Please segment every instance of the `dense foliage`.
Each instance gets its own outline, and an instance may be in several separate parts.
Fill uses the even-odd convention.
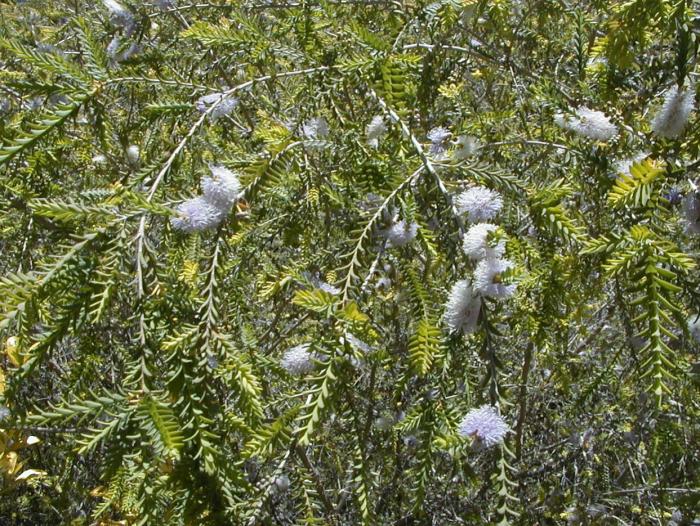
[[[694,114],[697,40],[700,24],[690,0],[344,0],[258,1],[20,0],[0,3],[0,208],[0,338],[0,524],[254,525],[259,524],[697,524],[700,519],[700,299],[698,274],[700,119]]]

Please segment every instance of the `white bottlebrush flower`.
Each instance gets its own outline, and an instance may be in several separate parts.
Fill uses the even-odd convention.
[[[204,113],[211,105],[221,99],[224,93],[214,93],[212,94],[204,95],[198,98],[195,102],[195,107],[200,113]]]
[[[126,153],[127,159],[129,163],[133,166],[137,166],[139,162],[140,158],[140,150],[138,146],[133,144],[127,147]]]
[[[241,185],[237,174],[225,167],[220,165],[210,165],[211,175],[203,177],[201,181],[201,186],[204,197],[212,204],[228,212],[238,197],[241,190]]]
[[[399,247],[404,246],[414,240],[417,235],[418,229],[418,224],[414,222],[408,224],[405,220],[401,220],[393,223],[385,232],[385,237],[387,238],[389,246],[394,247]]]
[[[476,154],[480,147],[479,141],[475,137],[464,135],[460,135],[457,139],[455,148],[452,153],[452,158],[459,161],[470,157]]]
[[[239,102],[237,98],[228,96],[223,93],[215,93],[201,96],[195,103],[195,107],[200,113],[204,113],[210,109],[212,105],[216,104],[216,105],[209,115],[212,120],[216,120],[231,113],[237,106]]]
[[[618,129],[603,112],[583,106],[577,109],[574,116],[565,116],[559,113],[555,117],[555,123],[559,126],[591,139],[602,141],[609,141],[618,135]]]
[[[372,147],[377,148],[379,144],[379,140],[384,136],[388,129],[383,117],[380,115],[376,115],[378,116],[373,117],[372,121],[367,125],[366,129],[367,143]]]
[[[121,44],[121,39],[119,35],[115,35],[112,39],[108,45],[106,49],[106,53],[109,58],[116,61],[118,50]]]
[[[470,437],[475,438],[487,448],[502,443],[505,436],[510,430],[508,426],[495,408],[489,405],[484,405],[468,412],[459,425],[459,434],[464,437]]]
[[[502,256],[505,250],[505,241],[502,239],[490,240],[489,237],[493,237],[493,233],[498,230],[498,226],[490,223],[479,223],[474,225],[465,233],[463,241],[463,249],[466,255],[471,259],[497,258]]]
[[[120,61],[126,61],[130,59],[135,55],[141,52],[142,49],[140,45],[134,42],[132,42],[126,50],[121,54]]]
[[[681,91],[679,91],[677,86],[673,86],[666,94],[663,105],[657,113],[652,121],[652,130],[655,135],[667,138],[673,138],[679,136],[686,127],[690,114],[693,109],[695,100],[695,92],[693,87],[689,87]]]
[[[219,225],[226,215],[227,212],[216,206],[203,197],[197,197],[188,200],[180,204],[176,209],[177,215],[171,219],[171,225],[176,229],[188,233],[207,230],[215,227]]]
[[[214,109],[210,114],[212,120],[216,120],[233,112],[233,111],[238,105],[238,99],[233,97],[226,97]]]
[[[427,135],[427,139],[431,141],[430,150],[431,155],[439,155],[444,153],[447,149],[449,139],[451,136],[451,132],[443,127],[437,127],[430,130]]]
[[[320,116],[305,121],[302,126],[302,133],[305,138],[312,140],[320,140],[326,138],[329,133],[329,128],[328,123],[324,117]]]
[[[115,0],[103,0],[104,5],[112,15],[120,15],[124,13],[129,13],[124,6]]]
[[[115,0],[103,0],[103,4],[107,9],[114,24],[120,26],[127,26],[133,24],[133,15],[121,4]]]
[[[281,361],[281,366],[291,374],[299,376],[309,373],[314,369],[315,365],[313,359],[314,358],[313,354],[309,352],[310,344],[305,343],[293,347],[287,350],[284,354]]]
[[[616,175],[619,174],[630,175],[630,170],[633,164],[640,162],[645,159],[649,156],[649,152],[639,152],[632,156],[621,160],[617,161],[614,166],[615,166]]]
[[[313,274],[309,272],[305,271],[301,275],[315,288],[320,289],[329,294],[334,295],[338,295],[342,292],[340,288],[336,287],[320,278],[317,274]]]
[[[504,259],[492,258],[479,260],[474,273],[474,290],[478,295],[501,299],[507,298],[513,295],[516,288],[516,284],[506,284],[502,282],[502,274],[514,266],[512,262]]]
[[[318,287],[318,288],[332,295],[338,295],[342,292],[340,288],[337,287],[326,282],[320,281],[319,280]]]
[[[92,157],[92,162],[96,165],[103,165],[107,163],[107,157],[103,154],[97,154]]]
[[[697,343],[700,343],[700,315],[693,314],[689,317],[688,322],[688,330],[690,334]]]
[[[459,213],[467,216],[468,220],[475,223],[492,219],[499,213],[503,205],[502,199],[499,193],[482,186],[474,186],[457,196],[455,203],[455,207]]]
[[[693,190],[683,199],[683,210],[688,232],[696,234],[700,234],[700,198]]]
[[[464,334],[471,334],[476,330],[481,304],[481,299],[477,296],[475,296],[470,283],[468,279],[458,281],[454,284],[449,294],[445,307],[444,320],[451,334],[462,332]]]
[[[371,347],[366,343],[353,334],[349,332],[345,332],[343,337],[343,341],[347,341],[348,344],[353,348],[360,351],[365,354],[371,352]]]

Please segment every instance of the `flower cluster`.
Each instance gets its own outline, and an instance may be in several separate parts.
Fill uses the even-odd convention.
[[[384,231],[384,237],[387,239],[389,247],[398,247],[405,246],[416,238],[418,230],[418,224],[414,222],[409,223],[404,220],[394,221],[388,229]]]
[[[441,161],[447,159],[449,155],[455,161],[459,162],[475,155],[481,147],[481,145],[477,138],[469,135],[458,135],[456,139],[450,140],[455,136],[446,127],[434,127],[425,135],[430,142],[429,151],[430,155],[437,161]],[[447,152],[451,145],[452,147],[451,151]]]
[[[468,412],[459,425],[459,434],[464,437],[472,437],[485,447],[490,447],[502,443],[505,436],[510,430],[502,417],[494,407],[489,405],[484,405]]]
[[[115,0],[103,0],[104,5],[110,14],[111,21],[117,26],[128,28],[130,28],[133,24],[134,19],[132,14],[121,4]]]
[[[170,220],[173,228],[188,233],[207,230],[220,224],[230,212],[240,193],[241,187],[238,177],[234,172],[222,166],[210,166],[211,174],[202,178],[201,185],[203,195],[188,200],[180,204],[176,209],[177,215]]]
[[[141,46],[135,42],[130,43],[120,54],[119,50],[121,45],[121,39],[117,34],[115,36],[107,47],[106,51],[112,66],[116,63],[128,61],[135,55],[141,52]]]
[[[188,233],[202,231],[215,227],[225,218],[225,212],[200,196],[186,201],[180,204],[176,210],[178,215],[170,220],[172,225],[175,229]]]
[[[567,116],[558,113],[555,117],[555,123],[562,128],[570,130],[577,134],[592,139],[602,141],[607,141],[615,138],[618,134],[618,129],[603,112],[591,109],[584,106],[579,108],[575,111],[575,115]]]
[[[455,203],[458,213],[466,215],[468,220],[475,223],[492,219],[500,212],[503,204],[501,196],[496,192],[484,187],[478,186],[474,186],[465,191],[456,198]]]
[[[370,353],[372,349],[371,346],[353,334],[349,332],[345,332],[344,336],[341,339],[342,343],[346,341],[351,347],[365,354]]]
[[[383,117],[380,115],[376,115],[378,116],[373,117],[372,121],[367,125],[366,130],[367,141],[368,145],[374,148],[378,148],[379,144],[379,140],[385,135],[388,129]]]
[[[205,113],[214,105],[216,106],[211,110],[210,115],[211,119],[215,121],[221,117],[228,115],[235,109],[238,104],[238,99],[232,97],[228,97],[223,93],[219,92],[200,97],[195,103],[196,109],[201,113]]]
[[[464,335],[474,333],[477,327],[479,314],[481,307],[481,300],[479,296],[475,295],[469,279],[465,279],[459,281],[454,284],[450,292],[445,308],[444,319],[451,333],[463,333]]]
[[[513,263],[505,259],[497,258],[487,258],[479,261],[474,272],[474,289],[479,295],[499,299],[504,299],[508,298],[514,294],[516,288],[516,284],[507,284],[502,282],[502,275],[507,271],[513,267]]]
[[[465,135],[460,135],[456,141],[456,147],[452,155],[454,159],[460,161],[475,155],[481,146],[478,140],[474,137]]]
[[[311,140],[321,140],[325,138],[329,135],[329,125],[325,118],[321,116],[322,117],[315,117],[306,121],[302,125],[302,133],[305,138]]]
[[[281,361],[281,366],[291,374],[297,376],[305,375],[313,370],[315,366],[314,360],[315,356],[310,350],[311,345],[309,343],[305,343],[289,348],[284,354]]]
[[[492,241],[493,233],[498,231],[498,226],[490,223],[479,223],[470,227],[464,236],[463,243],[463,249],[465,253],[470,259],[479,260],[486,258],[498,258],[502,256],[505,251],[505,242],[503,239]]]
[[[440,158],[446,151],[449,143],[449,139],[451,136],[451,132],[443,127],[437,127],[430,130],[427,135],[428,141],[429,139],[431,143],[429,152],[434,156]]]
[[[652,130],[655,135],[666,138],[674,138],[680,135],[686,127],[690,114],[693,109],[695,100],[695,90],[691,87],[684,90],[679,90],[677,86],[673,86],[667,93],[662,106],[652,121]]]
[[[314,288],[320,289],[327,293],[335,296],[341,294],[341,289],[327,282],[322,279],[317,275],[304,271],[306,272],[302,272],[302,276],[307,279]]]
[[[466,279],[459,281],[452,287],[445,306],[444,320],[450,332],[468,334],[473,333],[477,327],[482,298],[487,297],[502,299],[510,297],[515,291],[516,285],[503,282],[502,274],[514,266],[511,262],[502,258],[505,251],[505,242],[497,225],[481,221],[494,218],[501,209],[503,204],[501,196],[496,192],[484,187],[472,187],[457,197],[455,205],[458,213],[466,215],[470,221],[475,222],[463,236],[463,250],[469,258],[478,262],[474,272],[473,281]]]
[[[228,212],[237,198],[240,192],[240,183],[237,175],[233,172],[223,166],[210,166],[211,175],[203,177],[201,181],[201,187],[204,198],[219,208]]]

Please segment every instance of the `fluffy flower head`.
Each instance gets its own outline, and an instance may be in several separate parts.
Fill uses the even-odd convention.
[[[327,282],[320,278],[317,274],[313,274],[309,272],[304,271],[302,274],[310,283],[314,288],[318,288],[332,295],[338,295],[341,293],[341,289]]]
[[[309,373],[314,369],[315,365],[313,361],[313,355],[309,352],[310,344],[304,343],[293,347],[287,350],[284,354],[281,361],[281,366],[291,374],[299,376]]]
[[[310,119],[303,123],[302,128],[302,132],[305,138],[313,140],[318,139],[322,139],[328,136],[329,132],[329,128],[328,123],[323,116]]]
[[[109,12],[113,23],[116,25],[124,27],[131,25],[133,22],[133,16],[125,7],[116,0],[103,0],[103,3]]]
[[[488,223],[479,223],[470,227],[464,236],[463,243],[463,249],[466,255],[471,259],[497,258],[502,256],[505,250],[505,242],[503,239],[493,240],[489,240],[489,235],[498,230],[498,226]]]
[[[118,50],[121,44],[121,40],[119,35],[115,35],[110,42],[106,48],[106,52],[107,56],[111,59],[116,59]]]
[[[205,113],[212,105],[216,104],[216,107],[211,111],[210,116],[212,120],[216,120],[221,117],[230,114],[235,109],[238,104],[238,100],[234,97],[227,97],[222,93],[212,93],[214,94],[205,95],[199,98],[195,103],[196,109],[201,113]]]
[[[395,247],[399,247],[404,246],[414,240],[417,235],[418,229],[417,223],[408,223],[404,220],[395,222],[388,228],[385,234],[390,246]]]
[[[474,437],[480,441],[486,448],[502,443],[505,436],[510,430],[504,420],[493,406],[488,405],[484,405],[468,412],[459,425],[459,434],[464,437]]]
[[[512,296],[516,288],[516,284],[506,284],[502,282],[502,274],[514,266],[511,262],[505,259],[493,258],[489,258],[480,260],[474,272],[474,288],[475,292],[482,296],[486,296],[499,299],[504,299]]]
[[[444,321],[452,334],[461,332],[466,335],[474,332],[477,326],[479,313],[481,306],[481,299],[474,295],[469,279],[465,279],[457,282],[452,287],[445,306]]]
[[[455,203],[458,212],[467,216],[468,220],[475,223],[488,220],[494,218],[500,211],[503,205],[502,199],[499,193],[482,186],[474,186],[462,193],[456,198]]]
[[[378,116],[373,117],[372,121],[367,125],[366,130],[367,142],[371,147],[377,148],[379,144],[379,140],[384,136],[388,129],[383,117],[380,115],[376,115]]]
[[[431,142],[430,149],[430,154],[436,155],[444,153],[447,149],[448,141],[451,136],[451,132],[443,127],[437,127],[432,129],[428,132],[427,137]]]
[[[472,156],[477,152],[480,147],[478,140],[474,137],[465,135],[462,135],[457,138],[456,147],[452,153],[452,157],[456,160],[463,160]]]
[[[353,334],[349,332],[345,332],[344,336],[342,337],[341,341],[346,341],[353,348],[360,351],[365,354],[371,352],[371,347],[367,343],[363,341]]]
[[[323,291],[335,296],[340,294],[342,291],[341,289],[335,286],[324,281],[319,281],[318,286],[319,289],[323,290]]]
[[[679,136],[686,127],[690,114],[693,109],[695,100],[695,91],[692,87],[679,91],[677,86],[673,86],[666,94],[663,105],[657,113],[652,121],[652,130],[655,135],[667,138],[673,138]]]
[[[204,197],[211,203],[219,208],[228,212],[236,200],[241,190],[241,185],[237,174],[225,167],[220,166],[210,166],[211,175],[203,177],[201,182],[201,186]]]
[[[171,218],[171,223],[173,228],[187,233],[203,231],[216,227],[224,218],[227,213],[210,202],[203,197],[197,197],[183,202],[176,209],[177,213],[176,217]]]
[[[603,112],[583,106],[577,109],[574,116],[564,116],[560,114],[555,116],[555,123],[561,127],[588,138],[601,141],[609,141],[618,135],[618,129]]]
[[[124,13],[128,13],[125,7],[115,0],[103,0],[104,6],[109,10],[110,14],[116,15]]]

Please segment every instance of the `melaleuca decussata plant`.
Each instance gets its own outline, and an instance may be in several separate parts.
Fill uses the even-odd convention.
[[[697,267],[700,227],[700,133],[696,109],[697,5],[684,1],[553,2],[549,0],[399,2],[372,0],[202,2],[117,0],[26,1],[0,4],[0,184],[2,248],[0,288],[0,522],[9,524],[258,525],[327,524],[693,524],[699,520],[700,283]]]

